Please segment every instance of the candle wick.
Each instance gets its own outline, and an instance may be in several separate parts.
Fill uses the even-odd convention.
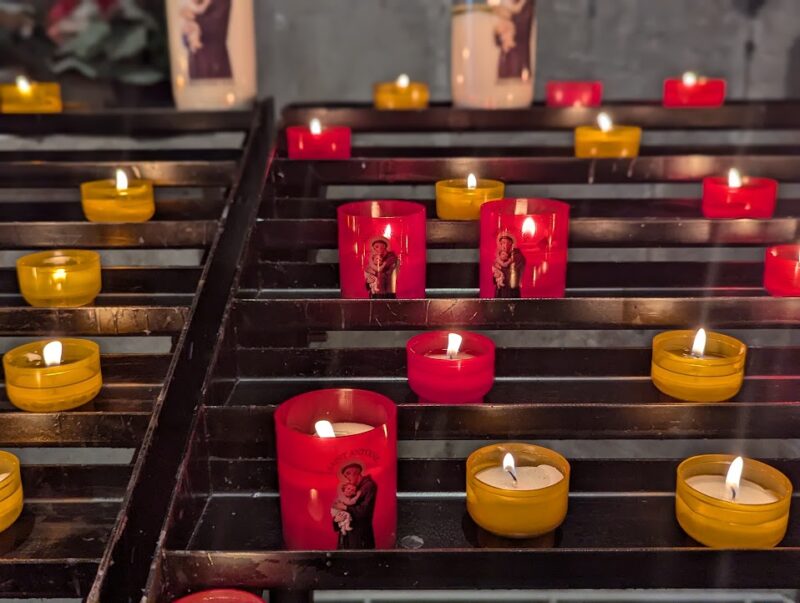
[[[511,469],[507,469],[507,471],[511,477],[513,481],[514,486],[516,487],[518,482],[516,474],[516,471]]]
[[[737,489],[731,486],[730,491],[731,489],[731,493],[730,497],[731,501],[735,501],[736,499],[737,493]]]

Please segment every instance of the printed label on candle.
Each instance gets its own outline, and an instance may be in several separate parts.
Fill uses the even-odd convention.
[[[513,490],[536,490],[548,487],[563,480],[564,476],[559,470],[552,466],[544,464],[537,466],[524,466],[516,467],[516,482],[509,471],[500,466],[491,467],[478,472],[476,476],[480,481],[497,488]]]
[[[392,250],[388,236],[380,236],[371,239],[365,251],[366,255],[365,262],[365,283],[370,299],[396,299],[398,274],[400,269],[400,257]]]
[[[763,504],[773,503],[779,499],[773,492],[766,490],[759,485],[743,478],[736,490],[735,498],[732,497],[730,488],[726,483],[726,475],[698,475],[686,478],[686,483],[699,492],[718,499],[746,505]]]
[[[517,238],[509,231],[503,231],[498,235],[496,257],[492,269],[492,274],[495,284],[495,298],[521,298],[520,290],[523,272],[526,262],[525,256],[517,246]]]

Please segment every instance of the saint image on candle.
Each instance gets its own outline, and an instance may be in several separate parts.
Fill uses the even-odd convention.
[[[188,52],[189,73],[190,79],[230,79],[232,75],[230,59],[228,52],[228,32],[232,0],[182,0],[180,11],[182,22],[182,40]]]
[[[502,231],[497,239],[497,251],[495,261],[491,268],[495,284],[495,298],[521,298],[520,286],[521,279],[526,260],[521,251],[516,246],[516,239],[509,231]]]
[[[529,80],[531,72],[530,57],[531,34],[533,25],[534,0],[500,0],[492,4],[492,10],[498,18],[494,32],[496,45],[500,50],[500,56],[498,66],[498,79],[516,79]]]
[[[387,226],[383,236],[376,237],[370,240],[366,253],[365,272],[365,283],[371,299],[396,299],[397,275],[400,263],[397,254],[391,250],[390,240],[391,236],[391,226]]]

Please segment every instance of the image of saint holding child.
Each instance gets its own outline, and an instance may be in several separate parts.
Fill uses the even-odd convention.
[[[337,496],[331,507],[331,511],[333,529],[338,535],[337,549],[343,550],[366,549],[375,549],[375,540],[373,521],[377,491],[377,485],[370,475],[363,473],[364,469],[361,463],[354,462],[346,465],[339,472],[340,483],[337,492]]]

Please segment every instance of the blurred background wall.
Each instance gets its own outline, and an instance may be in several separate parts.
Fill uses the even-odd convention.
[[[728,78],[730,98],[758,98],[800,97],[800,0],[538,0],[539,28],[537,79],[537,98],[543,93],[543,82],[550,79],[596,78],[604,81],[606,99],[659,98],[663,77],[692,69],[700,73]],[[369,100],[372,82],[406,73],[430,83],[434,99],[449,99],[450,0],[256,0],[261,94],[274,94],[280,105],[294,100]]]

